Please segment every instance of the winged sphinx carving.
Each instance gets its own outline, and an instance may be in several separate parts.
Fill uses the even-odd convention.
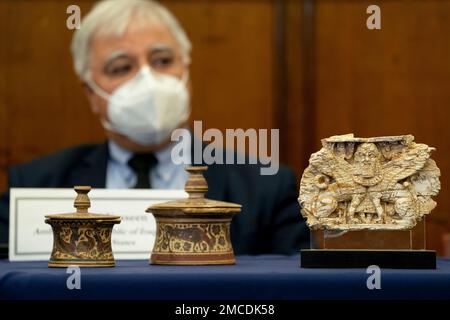
[[[335,136],[322,140],[323,149],[311,155],[308,168],[304,172],[301,180],[299,201],[301,206],[301,211],[311,229],[346,230],[374,229],[401,230],[412,228],[424,215],[429,214],[436,204],[432,197],[437,195],[440,189],[440,171],[429,155],[435,149],[423,144],[415,143],[412,135],[366,138],[356,138],[352,134]]]

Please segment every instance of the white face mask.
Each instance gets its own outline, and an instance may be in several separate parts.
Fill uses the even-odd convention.
[[[109,95],[89,78],[87,82],[96,93],[108,101],[108,115],[109,121],[102,121],[103,126],[108,130],[124,135],[134,142],[146,146],[158,144],[169,138],[172,132],[188,119],[190,114],[189,95],[186,86],[188,74],[186,70],[182,80],[170,75],[154,74],[147,65],[141,69],[134,77],[121,85]]]

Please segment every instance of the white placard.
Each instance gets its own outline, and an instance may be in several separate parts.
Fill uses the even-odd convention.
[[[156,223],[152,214],[144,211],[151,205],[172,200],[187,198],[187,193],[183,190],[147,190],[125,189],[120,190],[106,189],[93,189],[89,194],[91,201],[90,212],[95,213],[114,214],[122,217],[121,223],[114,225],[112,236],[112,249],[116,259],[149,259],[156,235]],[[52,251],[53,237],[51,227],[44,222],[45,215],[75,212],[73,205],[77,193],[72,189],[55,189],[11,188],[10,193],[9,258],[12,261],[48,260]]]

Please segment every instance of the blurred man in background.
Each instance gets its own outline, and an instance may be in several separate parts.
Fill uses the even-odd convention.
[[[183,189],[187,176],[183,165],[175,164],[170,157],[174,144],[170,139],[174,129],[188,127],[191,110],[190,99],[191,88],[189,74],[191,43],[179,23],[168,10],[154,1],[138,0],[106,0],[99,3],[85,16],[80,29],[75,32],[72,43],[72,48],[75,70],[80,79],[92,110],[104,126],[108,141],[104,144],[78,146],[11,168],[9,174],[9,187],[38,187],[71,188],[75,185],[88,185],[98,188],[138,188]],[[301,218],[298,204],[295,177],[288,169],[281,166],[277,174],[265,176],[260,174],[259,165],[228,165],[212,164],[205,174],[209,185],[208,198],[238,203],[243,206],[242,213],[236,216],[232,222],[231,237],[236,254],[257,254],[268,253],[291,254],[308,245],[309,232]],[[6,192],[2,199],[0,210],[0,241],[7,242],[9,196]],[[191,152],[184,155],[187,164],[191,162]]]

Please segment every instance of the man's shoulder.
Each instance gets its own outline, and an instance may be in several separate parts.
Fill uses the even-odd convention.
[[[275,179],[290,177],[290,178],[295,177],[294,172],[288,167],[284,165],[279,164],[277,171],[272,174],[265,174],[263,169],[266,168],[260,164],[236,164],[228,165],[214,164],[209,166],[208,170],[215,174],[230,176],[237,175],[253,179],[259,180],[263,180],[272,181]]]
[[[67,159],[74,159],[75,161],[83,158],[96,151],[104,145],[102,144],[83,144],[62,149],[38,158],[32,160],[21,164],[16,165],[15,168],[23,169],[27,169],[39,166],[52,165],[57,165],[63,163]]]
[[[36,185],[47,185],[51,186],[53,181],[58,177],[67,173],[67,171],[72,170],[78,166],[82,165],[87,160],[101,154],[106,156],[106,152],[107,148],[105,144],[83,144],[81,145],[65,148],[55,152],[21,164],[16,165],[10,168],[10,184],[15,185],[31,186]]]
[[[293,171],[288,167],[280,164],[277,172],[270,175],[265,175],[262,170],[263,166],[259,164],[245,164],[241,165],[237,164],[231,165],[210,165],[207,171],[206,176],[213,180],[217,180],[231,186],[239,186],[239,189],[243,187],[250,188],[255,191],[259,191],[262,194],[269,194],[273,195],[286,188],[292,188],[296,189],[296,177]]]

